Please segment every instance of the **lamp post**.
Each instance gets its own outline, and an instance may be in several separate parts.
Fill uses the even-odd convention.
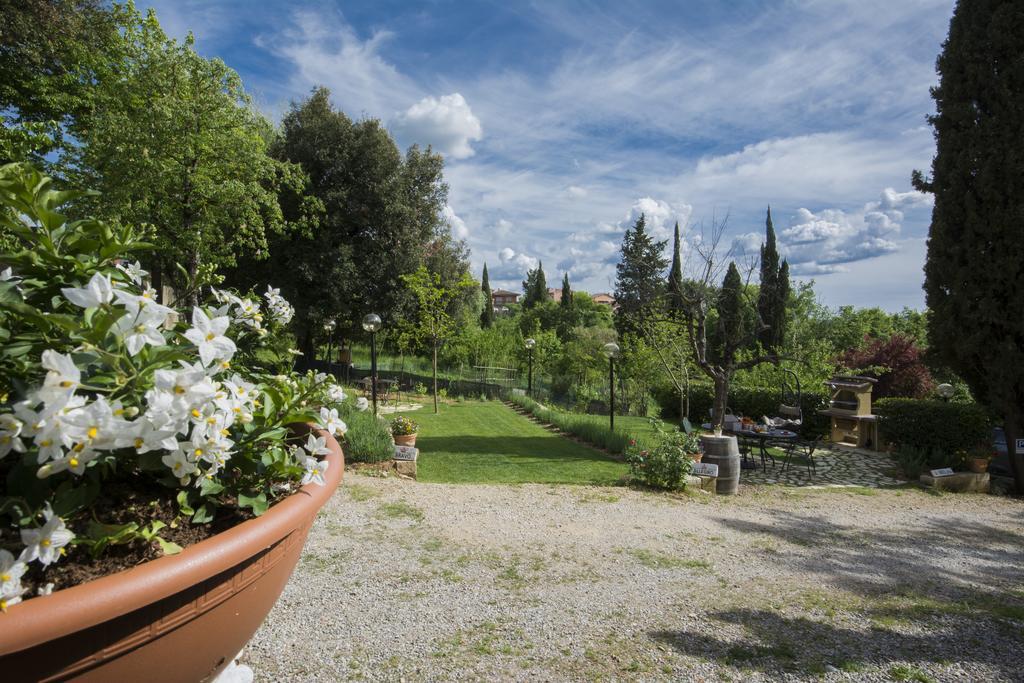
[[[536,342],[533,338],[527,338],[524,343],[526,348],[528,351],[528,394],[532,399],[532,382],[533,360],[533,352]]]
[[[615,391],[614,378],[614,360],[620,352],[620,348],[615,342],[611,342],[604,345],[602,349],[604,354],[609,360],[609,375],[610,397],[610,429],[614,432]]]
[[[945,402],[949,402],[955,392],[955,388],[949,383],[942,383],[936,387],[936,392]]]
[[[332,319],[324,323],[324,329],[328,336],[328,352],[327,357],[328,369],[329,373],[331,369],[330,366],[332,361],[333,345],[333,336],[336,325],[336,321]]]
[[[363,318],[362,325],[363,329],[370,333],[371,351],[371,393],[374,417],[377,417],[377,364],[375,338],[376,332],[382,327],[382,322],[381,317],[374,313],[370,313]]]

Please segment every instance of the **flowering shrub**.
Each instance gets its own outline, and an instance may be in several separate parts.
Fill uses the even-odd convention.
[[[91,219],[69,222],[57,210],[77,194],[52,190],[48,179],[26,165],[0,166],[0,228],[16,240],[21,249],[0,257],[0,611],[23,599],[26,574],[46,593],[48,570],[65,556],[85,552],[98,556],[113,544],[156,543],[167,554],[181,549],[160,535],[169,523],[148,517],[146,505],[128,504],[120,498],[154,490],[152,501],[166,500],[176,514],[169,524],[212,522],[221,508],[262,514],[274,500],[301,484],[324,482],[326,439],[311,432],[300,438],[288,425],[312,422],[339,436],[347,430],[336,409],[345,393],[324,375],[274,375],[257,372],[247,363],[265,338],[290,320],[293,308],[271,287],[261,301],[227,292],[213,292],[212,301],[181,313],[157,301],[156,292],[145,286],[145,270],[123,257],[148,248],[130,227],[113,227]]]
[[[393,436],[401,436],[415,434],[418,430],[418,424],[409,418],[404,416],[396,416],[391,423],[391,432]]]
[[[636,482],[652,487],[673,490],[680,490],[685,488],[686,477],[693,471],[693,455],[699,451],[699,437],[695,434],[666,431],[659,420],[652,418],[651,422],[656,432],[655,445],[649,448],[640,447],[635,440],[631,441],[626,453],[632,479]]]

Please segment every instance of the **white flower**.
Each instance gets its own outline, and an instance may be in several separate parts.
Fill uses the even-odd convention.
[[[358,397],[355,404],[356,409],[361,412],[366,411],[369,407],[369,401],[364,397]]]
[[[216,391],[212,381],[207,376],[206,369],[199,365],[189,365],[182,363],[183,367],[178,370],[169,370],[163,369],[154,371],[154,381],[156,389],[170,393],[178,399],[185,402],[186,412],[193,406],[212,398]],[[151,400],[148,393],[147,400]]]
[[[10,607],[19,603],[22,601],[21,595],[28,589],[21,588],[19,584],[18,590],[8,593],[4,592],[0,592],[0,612],[6,612]]]
[[[268,285],[267,291],[264,295],[267,301],[268,309],[273,317],[281,324],[287,324],[292,318],[294,314],[294,309],[289,302],[280,295],[280,290],[272,287]]]
[[[24,424],[11,414],[2,414],[0,417],[0,460],[13,450],[21,453],[25,452],[25,447],[24,443],[20,437]]]
[[[162,323],[166,323],[169,316],[176,316],[176,312],[172,308],[162,305],[156,301],[156,291],[151,288],[143,289],[141,294],[136,294],[130,291],[118,289],[113,291],[118,303],[125,307],[132,314],[138,313],[142,309],[148,309],[161,312],[164,318]]]
[[[61,354],[53,350],[45,350],[42,355],[41,365],[48,370],[40,395],[45,401],[51,401],[56,398],[73,394],[81,382],[81,373],[69,355]]]
[[[177,448],[177,442],[176,435],[179,431],[174,428],[168,428],[161,424],[153,424],[148,414],[134,423],[136,428],[134,434],[129,433],[123,436],[118,445],[120,447],[132,447],[140,454],[156,450],[173,450]]]
[[[138,354],[146,344],[161,346],[166,343],[160,329],[167,317],[166,313],[161,310],[162,306],[156,303],[139,308],[136,312],[129,312],[117,321],[115,328],[124,338],[125,343],[130,355],[134,356]]]
[[[300,484],[305,485],[312,482],[322,486],[325,482],[323,476],[330,464],[327,460],[318,461],[313,458],[306,458],[303,464],[306,470]]]
[[[197,467],[194,460],[189,457],[189,454],[181,450],[176,450],[163,456],[162,459],[163,464],[170,468],[174,476],[180,480],[186,479],[190,475],[196,471]],[[186,444],[188,447],[192,444]]]
[[[36,476],[42,480],[63,471],[67,470],[78,476],[83,474],[89,462],[97,458],[100,453],[85,443],[76,443],[66,455],[61,450],[62,456],[44,464],[37,471]]]
[[[0,594],[6,595],[16,593],[21,590],[20,579],[27,570],[27,564],[20,558],[16,559],[13,554],[6,550],[0,549]]]
[[[318,437],[313,434],[309,434],[307,441],[304,447],[306,452],[312,457],[329,455],[332,451],[326,445],[326,437]]]
[[[66,529],[63,520],[54,514],[48,504],[43,513],[46,523],[41,527],[20,530],[21,540],[26,547],[21,556],[22,561],[27,562],[37,560],[44,565],[48,565],[57,560],[62,553],[63,549],[75,536],[72,532]]]
[[[333,402],[341,402],[347,397],[341,385],[334,384],[328,387],[327,394],[328,398]]]
[[[113,297],[113,287],[109,278],[99,273],[95,273],[86,286],[81,288],[62,288],[62,292],[68,301],[83,308],[95,308],[110,302]]]
[[[230,323],[229,319],[225,316],[209,318],[201,308],[194,306],[192,318],[192,328],[185,333],[185,337],[197,346],[203,366],[208,366],[216,359],[230,360],[236,351],[236,347],[233,341],[224,335]]]
[[[0,271],[0,281],[11,281],[17,278],[13,275],[12,267],[8,267]]]
[[[149,274],[147,271],[143,270],[139,262],[137,261],[131,264],[119,263],[117,267],[125,273],[134,284],[141,285],[143,277]]]
[[[338,436],[344,435],[347,430],[346,424],[339,418],[337,409],[322,407],[320,411],[319,427],[332,434]]]
[[[51,595],[53,591],[54,587],[54,582],[49,582],[44,585],[37,588],[37,595],[42,596]]]
[[[96,400],[81,408],[75,410],[62,417],[63,431],[74,442],[78,444],[85,444],[93,448],[106,449],[112,447],[119,433],[132,429],[132,424],[119,417],[115,417],[113,408],[103,396],[99,396]]]

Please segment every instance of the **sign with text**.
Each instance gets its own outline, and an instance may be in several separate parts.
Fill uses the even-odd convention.
[[[931,470],[931,475],[934,477],[939,477],[950,476],[954,474],[954,471],[950,468],[943,468],[939,469],[935,469]]]
[[[701,476],[718,477],[718,465],[709,463],[694,463],[692,474],[696,476]]]
[[[417,459],[418,449],[414,447],[395,445],[394,460],[409,461],[416,461]]]
[[[1016,441],[1016,447],[1015,449],[1018,454],[1024,453],[1024,438],[1017,438]]]

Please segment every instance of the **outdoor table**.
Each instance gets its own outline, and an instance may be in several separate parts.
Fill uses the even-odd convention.
[[[377,388],[380,401],[386,404],[389,399],[391,392],[398,383],[398,380],[390,379],[378,378],[377,383]],[[356,382],[362,389],[367,395],[371,392],[373,382],[371,377],[366,377]]]
[[[789,430],[771,428],[760,431],[752,429],[727,429],[723,428],[723,432],[740,437],[756,440],[762,457],[762,464],[769,456],[767,450],[767,444],[770,440],[787,441],[797,438],[797,433]],[[741,469],[756,469],[756,464],[752,459],[748,462],[745,454],[741,465]],[[712,430],[712,423],[705,423],[701,425],[704,430]]]

